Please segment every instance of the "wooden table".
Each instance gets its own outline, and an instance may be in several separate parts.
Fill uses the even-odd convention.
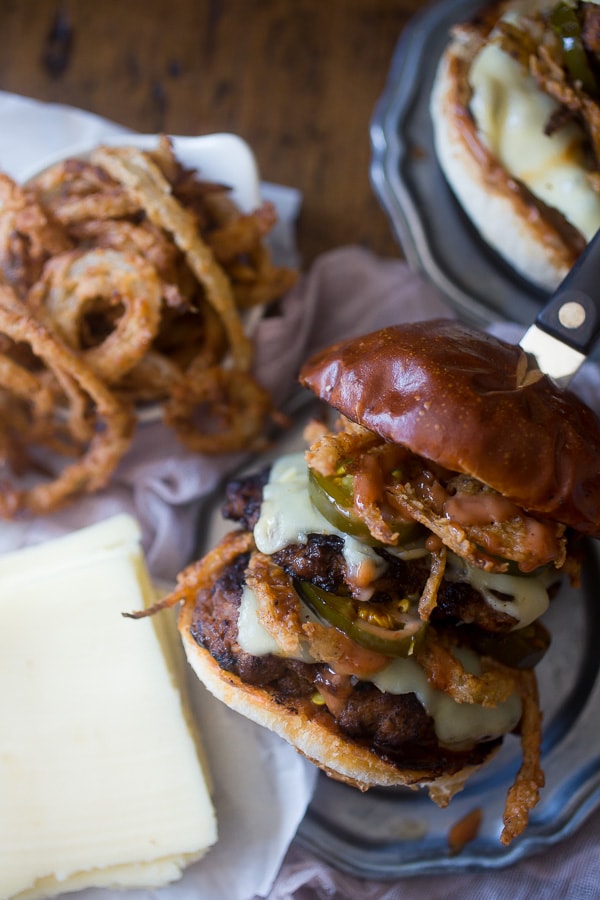
[[[229,131],[239,134],[253,147],[263,178],[296,187],[304,197],[297,237],[305,265],[326,249],[358,242],[383,255],[400,255],[400,250],[370,185],[368,171],[370,156],[369,121],[385,82],[394,48],[405,22],[420,6],[419,0],[0,0],[0,89],[87,109],[140,131],[190,134]]]

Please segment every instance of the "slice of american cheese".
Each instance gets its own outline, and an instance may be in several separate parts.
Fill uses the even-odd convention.
[[[178,684],[172,644],[165,638],[165,615],[141,620],[124,619],[122,613],[150,604],[155,596],[140,546],[138,522],[126,515],[119,515],[69,535],[0,557],[0,898],[45,897],[89,886],[155,887],[179,878],[184,867],[217,841],[216,821],[197,741]]]

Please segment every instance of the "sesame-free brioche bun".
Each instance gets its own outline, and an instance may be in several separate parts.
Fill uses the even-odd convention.
[[[238,676],[221,668],[211,654],[194,640],[191,631],[194,609],[193,603],[187,602],[180,608],[178,627],[187,659],[197,677],[212,694],[230,708],[259,725],[267,728],[288,742],[306,758],[332,778],[364,791],[373,787],[409,787],[415,789],[426,786],[433,801],[441,807],[446,806],[454,795],[462,789],[469,778],[491,759],[499,747],[491,743],[487,753],[481,752],[481,762],[467,764],[455,771],[442,773],[424,769],[406,769],[388,762],[364,746],[341,734],[336,733],[308,714],[303,706],[290,697],[284,704],[267,689],[243,682]],[[440,753],[440,769],[444,763]]]
[[[514,177],[489,150],[482,139],[470,110],[471,90],[469,83],[469,69],[484,40],[500,17],[510,8],[540,7],[549,3],[502,2],[490,4],[468,22],[454,28],[450,40],[439,62],[430,99],[430,107],[436,157],[448,183],[461,206],[485,242],[516,271],[532,282],[548,290],[555,289],[575,263],[585,246],[586,239],[558,210],[551,208],[535,197],[525,185]]]
[[[456,321],[440,319],[390,327],[336,344],[316,354],[302,366],[299,377],[302,384],[349,419],[447,469],[471,476],[492,488],[528,512],[568,525],[581,532],[600,538],[600,421],[590,408],[569,391],[563,390],[531,364],[523,349]]]

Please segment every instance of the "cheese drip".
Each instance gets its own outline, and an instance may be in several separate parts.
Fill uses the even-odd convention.
[[[510,615],[516,621],[513,630],[524,628],[539,618],[547,611],[549,604],[549,594],[540,576],[522,577],[499,573],[492,573],[469,566],[466,562],[453,554],[449,554],[446,577],[453,580],[470,583],[481,595],[487,604],[496,611]]]
[[[472,92],[470,108],[476,122],[482,141],[508,172],[524,183],[535,196],[558,211],[589,240],[600,226],[600,198],[591,188],[587,180],[584,159],[585,133],[576,123],[570,123],[549,136],[544,134],[544,129],[551,115],[558,107],[557,103],[538,88],[533,78],[524,71],[520,64],[494,43],[488,43],[475,58],[470,68],[469,81]]]
[[[359,540],[336,529],[313,505],[310,499],[308,467],[302,452],[282,456],[272,467],[269,480],[263,490],[263,501],[259,519],[254,528],[254,538],[259,551],[270,555],[292,543],[305,543],[309,534],[329,534],[339,536],[343,541],[343,555],[349,570],[350,579],[356,578],[363,565],[370,566],[373,581],[385,571],[386,563],[373,549]]]
[[[412,658],[397,658],[381,671],[369,679],[383,692],[394,694],[414,693],[424,708],[433,720],[437,738],[443,745],[454,746],[464,744],[509,733],[515,728],[521,717],[522,706],[519,696],[514,693],[505,701],[494,707],[484,707],[478,704],[458,703],[450,696],[430,686],[424,672]],[[479,663],[475,653],[462,649],[454,651],[467,670],[473,673],[479,673]]]

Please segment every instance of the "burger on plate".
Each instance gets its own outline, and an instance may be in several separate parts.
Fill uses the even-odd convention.
[[[563,279],[600,225],[600,4],[573,0],[503,0],[486,5],[470,20],[455,27],[438,67],[430,100],[436,155],[449,185],[482,238],[523,277],[552,291]]]
[[[303,365],[299,378],[333,414],[331,426],[316,420],[306,427],[310,446],[228,486],[223,514],[238,523],[219,544],[181,574],[166,606],[182,601],[179,626],[189,661],[202,682],[227,705],[282,736],[329,775],[362,789],[377,786],[427,786],[433,800],[444,807],[468,777],[493,756],[508,733],[520,734],[524,763],[508,796],[502,840],[507,844],[524,829],[543,782],[540,760],[541,719],[534,668],[548,647],[549,634],[540,622],[555,585],[565,575],[576,581],[579,571],[572,536],[600,533],[600,422],[584,404],[543,376],[521,349],[447,319],[392,327],[327,348]]]

